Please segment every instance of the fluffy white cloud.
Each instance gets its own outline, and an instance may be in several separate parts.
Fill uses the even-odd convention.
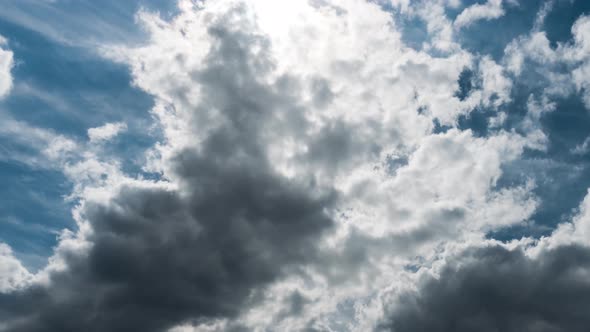
[[[4,243],[0,243],[0,294],[17,290],[27,286],[33,280],[33,275],[24,267],[18,259],[14,257],[13,253],[10,247]]]
[[[6,43],[6,39],[0,35],[0,99],[4,97],[8,94],[12,87],[13,81],[12,77],[11,70],[14,64],[13,56],[13,52],[5,47]]]
[[[583,307],[588,301],[587,295],[590,288],[587,277],[590,272],[590,244],[588,240],[590,228],[590,192],[581,203],[574,216],[568,221],[563,223],[551,234],[538,240],[523,238],[506,244],[495,240],[467,242],[454,246],[449,246],[430,262],[423,262],[419,271],[413,275],[414,280],[406,285],[417,285],[386,291],[383,296],[385,303],[381,328],[386,331],[402,332],[443,327],[443,331],[467,331],[492,327],[507,331],[535,330],[544,331],[557,330],[584,331],[588,323],[587,318],[578,308]],[[489,294],[481,299],[480,293]],[[576,298],[576,305],[571,302],[572,298]]]
[[[127,124],[118,122],[120,123],[108,123],[102,126],[88,129],[88,136],[91,143],[95,143],[109,140],[116,136],[127,129]]]
[[[489,0],[483,4],[475,4],[468,7],[463,10],[457,17],[454,22],[454,26],[459,29],[470,25],[477,21],[482,19],[489,20],[498,18],[504,15],[505,12],[502,6],[502,0]]]
[[[558,228],[549,236],[541,239],[538,250],[547,249],[547,248],[552,249],[561,246],[565,246],[573,244],[577,244],[590,247],[590,191],[580,204],[571,221],[560,224]]]

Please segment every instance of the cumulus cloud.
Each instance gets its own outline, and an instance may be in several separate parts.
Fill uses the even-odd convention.
[[[453,24],[444,10],[459,7],[459,1],[428,1],[422,7],[403,0],[392,3],[401,13],[424,20],[430,45],[419,51],[405,45],[397,18],[376,3],[362,0],[330,1],[199,1],[181,0],[176,15],[164,20],[159,14],[141,10],[136,16],[149,38],[135,46],[103,46],[103,56],[128,66],[135,86],[155,98],[151,114],[161,140],[148,149],[143,170],[157,174],[154,181],[124,171],[119,161],[103,152],[109,140],[126,129],[125,123],[110,123],[87,130],[88,141],[80,141],[9,118],[13,127],[0,127],[0,135],[11,136],[36,150],[74,184],[76,230],[63,232],[47,267],[34,276],[27,273],[6,247],[0,257],[9,270],[0,277],[0,331],[267,331],[367,331],[383,320],[382,328],[398,331],[442,330],[527,330],[576,329],[585,322],[566,306],[534,306],[537,301],[552,300],[586,286],[576,271],[586,272],[588,255],[580,243],[541,241],[536,254],[525,248],[527,244],[485,246],[488,233],[528,221],[540,202],[532,192],[535,183],[501,183],[506,164],[519,159],[527,149],[540,149],[545,137],[539,122],[542,115],[554,109],[548,94],[530,98],[520,130],[502,130],[502,111],[512,102],[519,70],[535,50],[545,50],[549,63],[559,56],[584,61],[583,22],[577,24],[575,41],[556,50],[534,33],[512,42],[503,61],[468,52],[455,39],[453,26],[463,28],[478,20],[500,17],[504,12],[501,0],[466,7]],[[495,130],[485,136],[462,126],[462,120],[480,107],[495,113]],[[565,224],[550,239],[576,238]],[[461,92],[460,77],[471,72],[469,87]],[[539,289],[545,282],[555,287],[559,294]],[[583,75],[571,85],[584,92]],[[502,284],[509,283],[519,297],[511,297]],[[561,271],[557,268],[564,257],[569,257]]]
[[[529,257],[520,249],[511,250],[500,246],[470,249],[451,259],[436,278],[427,276],[421,283],[418,290],[401,294],[389,317],[390,321],[383,324],[381,329],[399,332],[410,331],[532,331],[546,332],[553,331],[585,331],[590,323],[585,309],[590,297],[590,284],[587,277],[590,272],[590,251],[586,247],[574,246],[561,247],[545,252],[534,258]]]
[[[247,302],[256,302],[256,287],[276,279],[289,265],[313,258],[313,241],[331,222],[324,214],[322,201],[308,198],[296,189],[270,180],[266,187],[252,193],[250,182],[263,174],[236,174],[226,169],[225,179],[232,179],[234,184],[214,189],[218,193],[195,193],[183,200],[178,194],[158,188],[146,189],[126,188],[107,206],[88,206],[85,210],[86,217],[93,222],[93,233],[86,239],[93,244],[86,254],[70,253],[71,257],[64,258],[67,270],[51,274],[48,289],[40,286],[4,296],[4,301],[23,302],[23,310],[29,318],[17,321],[7,330],[14,331],[76,331],[82,329],[92,331],[124,331],[131,328],[146,331],[161,331],[186,320],[236,315]],[[35,315],[29,316],[27,307],[35,307]],[[71,316],[71,308],[79,310],[77,315]],[[229,203],[238,203],[229,209]],[[154,312],[147,317],[145,312]]]
[[[471,246],[449,254],[420,272],[416,288],[399,292],[386,307],[385,319],[378,329],[385,331],[425,331],[429,330],[454,331],[584,331],[589,323],[584,307],[590,299],[590,284],[587,277],[590,272],[590,250],[588,236],[590,221],[590,195],[586,195],[570,222],[563,223],[548,236],[536,241],[525,239],[509,244],[504,244],[493,241],[487,244]]]

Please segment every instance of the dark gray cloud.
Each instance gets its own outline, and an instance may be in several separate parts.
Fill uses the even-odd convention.
[[[590,321],[587,305],[590,300],[590,250],[577,246],[568,246],[545,252],[539,258],[531,259],[519,250],[511,251],[501,247],[470,249],[452,260],[442,271],[438,279],[431,278],[424,282],[417,292],[402,294],[382,329],[398,332],[443,331],[463,332],[472,331],[493,331],[568,332],[587,331]]]
[[[254,57],[252,47],[266,48],[265,40],[252,34],[229,29],[218,23],[209,32],[215,40],[204,71],[192,73],[195,83],[203,86],[204,98],[197,112],[206,112],[211,109],[219,110],[223,118],[219,125],[207,136],[198,149],[188,148],[178,153],[171,161],[171,168],[182,189],[176,191],[126,186],[107,204],[88,204],[83,212],[94,228],[88,240],[93,244],[87,255],[72,255],[66,258],[68,270],[51,275],[51,284],[46,287],[38,286],[14,293],[0,295],[0,319],[11,324],[4,330],[14,332],[67,331],[162,331],[179,323],[196,322],[213,318],[233,317],[257,299],[257,292],[298,264],[315,259],[317,238],[333,224],[328,212],[335,198],[333,190],[318,187],[311,181],[288,180],[274,172],[267,157],[264,126],[269,125],[280,112],[296,107],[288,91],[282,91],[288,84],[267,85],[258,79],[272,63],[258,52]],[[294,297],[293,311],[301,310],[303,300]]]

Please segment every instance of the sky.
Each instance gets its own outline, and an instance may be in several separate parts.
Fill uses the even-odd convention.
[[[590,40],[590,2],[583,0],[103,0],[0,0],[0,203],[0,332],[139,331],[151,332],[374,331],[432,331],[583,332],[590,324]]]

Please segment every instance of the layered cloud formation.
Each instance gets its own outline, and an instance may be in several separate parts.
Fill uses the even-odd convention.
[[[490,54],[467,47],[468,32],[484,22],[494,22],[523,7],[516,1],[416,1],[316,0],[312,1],[236,0],[200,1],[181,0],[171,16],[141,8],[135,18],[147,35],[140,42],[122,46],[119,40],[92,44],[93,51],[130,71],[132,85],[151,96],[149,124],[112,121],[84,130],[80,137],[19,119],[3,109],[0,136],[12,145],[7,158],[28,166],[60,171],[72,186],[66,200],[73,203],[74,226],[61,232],[45,267],[35,272],[26,267],[7,244],[0,244],[0,331],[400,331],[584,331],[588,325],[590,254],[590,197],[585,180],[590,128],[577,130],[577,136],[561,136],[560,124],[546,121],[576,101],[583,120],[590,109],[590,20],[581,10],[571,24],[571,35],[564,40],[550,40],[544,27],[555,3],[539,2],[529,26]],[[546,212],[561,182],[546,175],[569,164],[584,188],[582,195],[566,197],[575,210]],[[10,49],[13,41],[0,39],[0,96],[9,96],[15,55]],[[113,148],[138,131],[152,139],[139,154]],[[423,31],[420,42],[411,32]],[[547,222],[543,213],[559,217]]]

